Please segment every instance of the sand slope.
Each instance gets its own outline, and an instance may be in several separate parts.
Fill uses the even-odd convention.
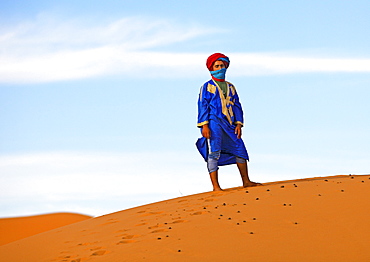
[[[80,214],[70,213],[54,213],[50,214],[23,217],[5,218],[0,219],[0,245],[2,245],[21,239],[43,232],[63,226],[82,221],[92,217]]]
[[[344,261],[370,261],[370,176],[336,176],[330,177],[268,183],[263,186],[247,189],[235,188],[222,192],[210,192],[163,201],[83,221],[26,238],[0,247],[0,261],[25,261],[29,262],[52,261],[182,261]]]

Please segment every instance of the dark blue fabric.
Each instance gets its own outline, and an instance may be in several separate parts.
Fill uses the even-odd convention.
[[[219,166],[227,165],[236,163],[236,156],[244,159],[249,160],[249,157],[243,141],[242,139],[238,139],[234,131],[233,126],[228,125],[224,126],[219,124],[218,121],[210,120],[209,125],[211,132],[211,137],[208,142],[207,139],[203,137],[199,138],[196,143],[197,148],[200,153],[206,162],[208,160],[208,156],[210,152],[220,151],[221,153],[218,163]],[[225,130],[224,128],[228,128]]]
[[[201,87],[198,103],[198,126],[209,122],[210,119],[218,120],[222,119],[225,124],[234,126],[237,122],[243,125],[243,112],[241,104],[240,104],[238,95],[234,86],[230,82],[226,82],[227,86],[227,97],[225,98],[221,90],[217,85],[215,81],[210,80]],[[221,98],[225,102],[227,110],[225,113]],[[223,114],[226,113],[227,115]]]
[[[220,89],[214,81],[210,80],[203,85],[200,91],[198,103],[198,127],[202,127],[204,124],[208,124],[211,132],[211,137],[208,142],[207,139],[203,137],[199,138],[196,145],[200,153],[206,162],[208,159],[208,154],[211,152],[221,151],[221,155],[218,164],[221,165],[236,164],[236,156],[248,160],[250,159],[242,139],[238,139],[235,130],[237,124],[243,125],[243,113],[239,98],[235,88],[231,83],[227,82],[227,89],[228,87],[226,98]]]

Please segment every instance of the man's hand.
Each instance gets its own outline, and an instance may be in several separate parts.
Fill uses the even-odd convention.
[[[241,124],[237,124],[236,128],[235,129],[235,134],[237,134],[237,138],[240,139],[242,135]]]
[[[211,135],[211,132],[208,126],[208,124],[206,124],[202,126],[202,136],[208,139],[210,139]]]

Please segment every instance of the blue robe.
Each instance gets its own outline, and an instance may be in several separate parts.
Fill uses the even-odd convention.
[[[221,151],[221,155],[218,162],[219,166],[237,163],[236,162],[236,156],[249,160],[248,154],[242,139],[238,139],[235,130],[237,124],[243,125],[243,113],[239,98],[235,88],[231,83],[225,81],[227,85],[227,89],[226,98],[223,94],[221,89],[214,80],[210,80],[201,87],[198,102],[198,122],[197,126],[200,128],[207,123],[211,131],[211,138],[208,140],[203,137],[197,140],[196,145],[204,160],[207,161],[209,153],[212,152]]]

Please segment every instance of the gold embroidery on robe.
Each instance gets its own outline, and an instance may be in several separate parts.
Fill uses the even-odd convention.
[[[234,96],[236,92],[236,91],[234,86],[228,83],[231,91],[232,92],[232,96]]]
[[[217,87],[213,85],[209,84],[207,86],[207,91],[213,94],[215,94],[216,90]]]
[[[209,123],[208,119],[207,121],[202,122],[197,124],[198,127],[202,127],[204,125]]]

